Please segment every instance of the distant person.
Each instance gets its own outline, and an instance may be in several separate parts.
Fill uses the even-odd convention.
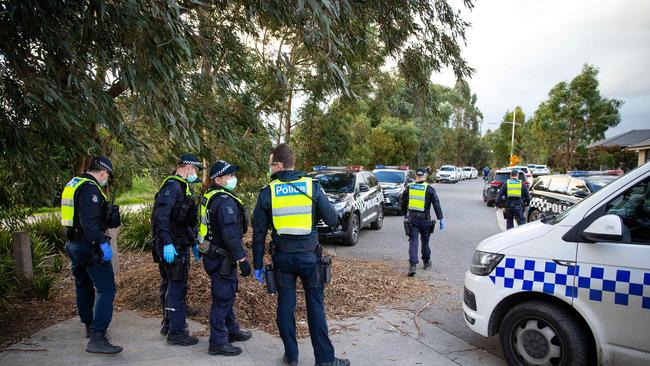
[[[112,319],[114,298],[116,293],[115,279],[112,264],[112,250],[109,242],[111,238],[105,235],[106,228],[120,227],[119,215],[108,221],[110,206],[103,191],[113,173],[113,163],[105,156],[94,157],[86,173],[71,179],[66,185],[62,193],[61,210],[61,222],[64,227],[67,240],[65,250],[71,260],[71,269],[75,279],[77,311],[86,329],[86,338],[90,338],[85,351],[92,353],[113,354],[121,352],[123,348],[111,344],[105,334]]]
[[[490,172],[490,168],[487,166],[485,166],[482,171],[484,179],[485,180],[487,180],[487,178]]]
[[[210,333],[208,354],[214,355],[235,356],[241,354],[242,349],[231,344],[249,340],[252,336],[250,332],[241,330],[234,311],[234,304],[238,286],[237,265],[243,278],[250,275],[251,269],[246,253],[242,243],[242,238],[247,229],[249,220],[248,212],[240,199],[234,194],[237,184],[235,172],[240,168],[220,159],[210,167],[210,175],[211,185],[201,201],[199,236],[199,245],[203,256],[204,268],[211,280],[211,296],[212,302],[210,316]]]
[[[201,260],[196,239],[196,227],[198,223],[197,204],[192,196],[192,190],[190,184],[198,181],[198,172],[204,168],[195,155],[183,153],[180,157],[173,175],[166,177],[155,197],[152,218],[152,227],[154,242],[153,252],[155,261],[159,263],[160,283],[160,299],[163,310],[163,320],[160,333],[165,336],[167,344],[172,345],[190,346],[198,343],[198,338],[189,335],[186,322],[187,310],[186,297],[187,291],[191,248],[196,261]]]
[[[436,215],[440,223],[440,231],[444,230],[445,224],[439,200],[434,188],[426,183],[426,168],[418,168],[416,171],[416,177],[415,182],[409,184],[402,197],[401,207],[407,221],[409,241],[409,267],[408,276],[414,276],[416,272],[416,267],[418,263],[418,245],[420,240],[422,260],[424,261],[423,269],[427,270],[431,268],[431,251],[429,245],[429,240],[430,236],[433,231],[433,225],[430,215],[430,209],[432,205]]]
[[[504,215],[507,221],[507,229],[511,229],[515,226],[513,220],[516,219],[519,226],[525,224],[524,212],[524,206],[528,206],[531,199],[527,186],[518,179],[519,173],[516,169],[510,172],[510,179],[506,181],[506,183],[501,186],[496,199],[496,206],[501,206],[504,199],[506,200]]]

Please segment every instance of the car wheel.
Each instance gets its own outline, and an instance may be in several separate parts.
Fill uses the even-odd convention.
[[[348,246],[354,246],[357,244],[361,228],[360,223],[359,215],[357,213],[353,213],[350,218],[348,222],[348,228],[346,236],[344,239],[344,244]]]
[[[382,205],[380,205],[376,220],[375,221],[371,223],[371,229],[375,230],[379,230],[381,229],[383,225],[384,215],[384,210]]]
[[[482,196],[484,202],[487,202],[487,198],[486,193],[487,192],[483,191]]]
[[[587,365],[589,361],[589,346],[588,339],[583,328],[570,313],[556,305],[540,301],[529,301],[516,306],[506,313],[500,325],[499,333],[502,350],[505,358],[509,365]]]
[[[487,206],[490,207],[494,207],[495,203],[494,201],[487,201]]]
[[[531,211],[528,216],[528,222],[531,222],[536,221],[540,219],[540,211],[535,209]]]

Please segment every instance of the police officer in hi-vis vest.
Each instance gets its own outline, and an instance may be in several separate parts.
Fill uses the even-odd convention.
[[[166,337],[167,344],[174,345],[189,346],[198,343],[198,338],[189,335],[186,322],[187,309],[186,298],[190,259],[189,253],[190,247],[197,261],[201,260],[196,239],[196,228],[198,224],[198,213],[197,204],[193,198],[190,184],[198,181],[198,173],[203,167],[196,156],[189,154],[183,154],[179,159],[174,174],[165,178],[155,198],[152,215],[153,249],[154,261],[158,263],[161,281],[160,288],[160,299],[163,310],[163,323],[160,333]]]
[[[71,269],[75,279],[77,309],[81,320],[86,326],[86,338],[90,338],[85,351],[93,353],[115,354],[122,351],[122,347],[112,345],[106,337],[106,332],[112,318],[114,300],[116,292],[113,268],[111,263],[112,251],[109,242],[110,238],[105,235],[105,229],[119,227],[119,211],[109,204],[103,190],[112,174],[113,170],[112,162],[106,157],[101,156],[93,158],[86,173],[71,179],[66,185],[62,193],[61,210],[61,222],[64,227],[67,240],[65,250],[71,260]]]
[[[251,338],[251,333],[240,329],[233,308],[238,284],[237,269],[238,265],[242,277],[250,276],[251,268],[247,258],[246,252],[242,244],[242,236],[246,232],[249,222],[248,213],[241,201],[234,193],[237,183],[235,172],[240,168],[225,161],[220,160],[212,164],[210,171],[211,186],[201,199],[199,234],[198,238],[200,251],[203,255],[204,268],[211,279],[211,293],[212,303],[210,317],[210,323],[209,354],[213,355],[236,356],[242,352],[241,348],[230,343],[246,341]]]
[[[524,206],[529,205],[531,198],[527,186],[518,179],[519,173],[517,170],[512,170],[510,174],[510,179],[506,181],[506,183],[501,186],[496,199],[496,203],[497,207],[503,206],[503,200],[506,199],[504,214],[507,221],[507,229],[510,229],[514,227],[513,219],[517,220],[518,225],[525,225]]]
[[[335,358],[334,349],[329,337],[325,314],[324,295],[324,286],[328,279],[329,257],[323,257],[321,248],[318,242],[317,222],[321,219],[329,226],[334,227],[339,226],[338,217],[318,181],[306,176],[304,172],[293,170],[295,161],[294,155],[288,144],[280,144],[273,149],[270,155],[269,166],[272,182],[260,190],[253,217],[253,250],[255,274],[256,279],[261,282],[268,280],[267,288],[276,287],[278,295],[277,324],[284,346],[283,362],[287,365],[296,365],[298,361],[298,350],[294,312],[296,304],[296,279],[300,278],[304,292],[306,302],[309,331],[314,352],[316,365],[341,366],[350,365],[350,361]],[[273,264],[266,275],[263,260],[266,236],[269,228],[272,230],[270,248]],[[270,273],[276,278],[272,284]]]
[[[408,276],[414,276],[416,272],[416,268],[418,261],[418,241],[421,240],[421,255],[424,263],[423,267],[425,270],[431,268],[431,252],[429,244],[430,236],[434,229],[434,222],[431,221],[430,211],[430,207],[433,206],[436,216],[440,223],[440,231],[444,230],[445,224],[439,200],[435,190],[432,186],[426,183],[426,168],[418,168],[416,171],[416,177],[415,182],[409,184],[407,189],[403,192],[401,203],[402,210],[405,214],[405,226],[409,240],[409,267]]]

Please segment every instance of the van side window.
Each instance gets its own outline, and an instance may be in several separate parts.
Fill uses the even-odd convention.
[[[543,177],[537,182],[533,188],[533,190],[540,191],[547,191],[549,185],[550,179],[548,178]]]
[[[572,178],[570,181],[567,192],[568,195],[573,195],[580,198],[583,198],[589,195],[589,191],[584,181],[581,179]]]
[[[612,214],[620,216],[625,226],[623,230],[629,230],[629,242],[650,245],[650,178],[635,185],[616,198],[607,205],[605,214]],[[624,233],[624,240],[628,239],[626,233]]]
[[[369,187],[374,187],[378,185],[378,181],[373,173],[366,173],[366,180],[368,183]]]
[[[556,176],[551,179],[548,189],[549,192],[560,194],[566,194],[566,191],[568,184],[569,179],[566,177],[562,177]]]

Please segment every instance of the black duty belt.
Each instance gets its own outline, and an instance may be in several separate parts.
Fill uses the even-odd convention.
[[[66,238],[71,241],[78,242],[86,242],[88,241],[85,235],[81,230],[73,228],[67,228],[66,231]]]
[[[421,211],[409,210],[409,217],[412,218],[430,218],[430,213],[428,212]]]
[[[272,253],[304,253],[313,252],[317,248],[319,244],[317,238],[309,238],[305,239],[274,241],[272,247]]]

